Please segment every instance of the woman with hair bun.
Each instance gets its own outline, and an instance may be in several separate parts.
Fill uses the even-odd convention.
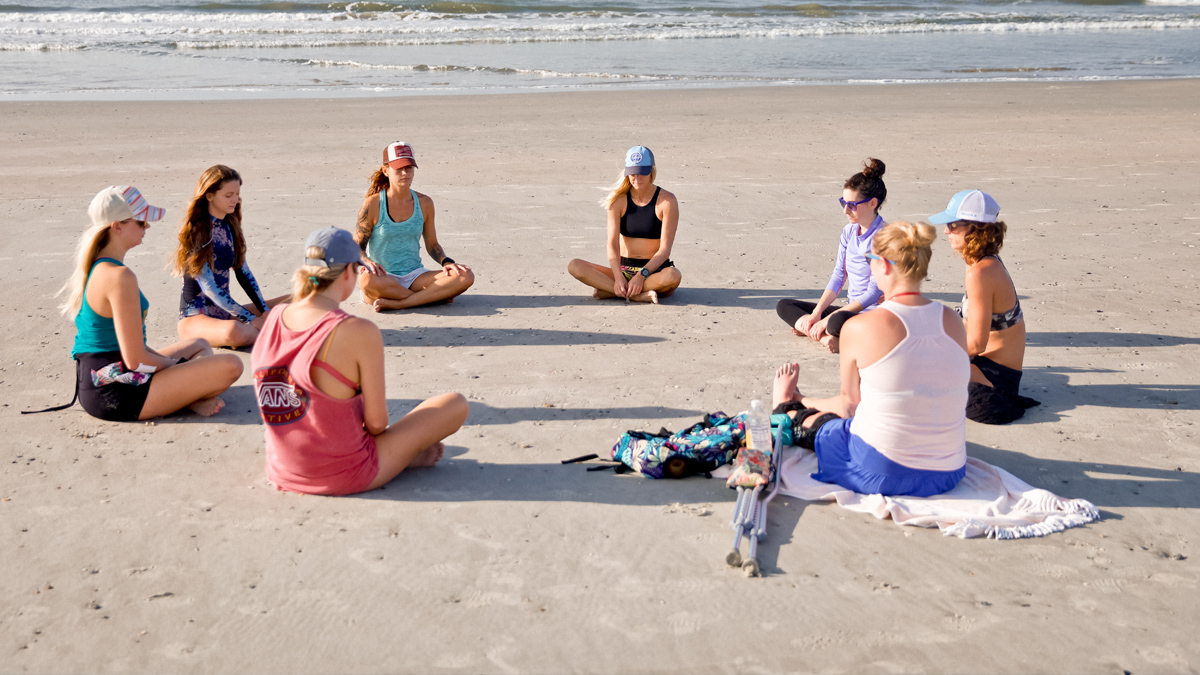
[[[929,217],[931,223],[943,225],[951,247],[966,263],[965,291],[959,311],[966,328],[968,353],[971,358],[971,375],[967,408],[967,419],[986,424],[1007,424],[1023,416],[1026,409],[1039,404],[1036,400],[1019,395],[1026,338],[1026,325],[1015,286],[999,255],[1008,226],[999,219],[1000,207],[992,197],[978,190],[965,190],[954,194],[945,211]]]
[[[919,286],[926,275],[936,230],[931,225],[897,221],[879,231],[867,256],[874,279],[884,298],[877,310],[857,315],[842,326],[840,359],[841,393],[823,400],[804,396],[797,390],[798,364],[785,364],[776,373],[774,388],[775,414],[791,416],[797,445],[815,450],[819,467],[813,478],[865,494],[929,496],[951,490],[965,475],[965,408],[970,371],[964,327],[955,312],[923,296]]]
[[[276,307],[268,315],[253,350],[251,360],[259,408],[266,427],[266,474],[278,489],[309,494],[338,495],[357,493],[383,486],[406,468],[432,466],[441,458],[444,448],[443,439],[456,432],[468,416],[468,402],[459,393],[446,393],[424,401],[397,422],[389,425],[382,334],[372,321],[347,315],[339,306],[357,289],[361,250],[349,232],[331,226],[313,233],[307,240],[304,265],[295,272],[293,302]]]
[[[842,197],[838,200],[848,223],[843,228],[831,277],[821,297],[816,303],[800,300],[782,299],[777,305],[777,313],[796,336],[807,336],[822,343],[833,353],[838,353],[841,328],[850,317],[873,308],[880,300],[881,294],[875,283],[865,254],[871,250],[873,238],[885,224],[878,212],[887,198],[887,189],[883,179],[886,168],[884,162],[869,157],[862,171],[845,180]],[[832,305],[848,282],[847,303],[844,307]]]
[[[229,166],[217,164],[204,171],[198,181],[184,217],[174,261],[174,271],[183,278],[177,332],[182,339],[202,338],[214,346],[238,347],[253,344],[267,310],[287,298],[282,296],[268,300],[264,298],[246,260],[246,242],[243,234],[240,190],[242,183],[241,175]],[[238,304],[229,293],[231,272],[252,302],[245,305]]]

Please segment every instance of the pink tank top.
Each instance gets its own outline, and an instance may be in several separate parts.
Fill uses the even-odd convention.
[[[350,316],[340,309],[328,312],[306,331],[292,331],[283,324],[282,315],[288,304],[281,304],[270,312],[253,348],[251,362],[258,403],[265,426],[267,477],[281,490],[312,494],[337,495],[361,492],[373,482],[379,470],[375,439],[364,428],[364,407],[361,393],[349,399],[334,398],[320,391],[310,377],[311,369],[325,341],[336,326]]]

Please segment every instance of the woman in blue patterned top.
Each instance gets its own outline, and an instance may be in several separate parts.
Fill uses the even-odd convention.
[[[223,165],[215,165],[204,172],[198,182],[179,234],[179,244],[175,259],[175,270],[184,280],[180,303],[178,334],[182,339],[203,338],[212,345],[234,347],[254,344],[267,310],[290,296],[265,299],[246,261],[246,246],[241,227],[240,189],[241,177],[235,170]],[[237,303],[229,293],[231,272],[252,302],[245,305]]]

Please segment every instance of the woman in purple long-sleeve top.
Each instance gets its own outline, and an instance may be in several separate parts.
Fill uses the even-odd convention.
[[[793,335],[810,337],[821,342],[833,353],[838,353],[838,339],[844,322],[856,314],[874,308],[883,296],[873,280],[866,254],[870,252],[875,234],[886,225],[878,211],[886,199],[887,190],[882,177],[885,172],[885,163],[869,157],[862,171],[851,176],[844,184],[842,197],[839,202],[848,221],[841,234],[838,252],[830,280],[820,299],[815,303],[801,300],[783,299],[777,305],[777,313],[792,329]],[[838,307],[832,304],[847,285],[847,305]]]

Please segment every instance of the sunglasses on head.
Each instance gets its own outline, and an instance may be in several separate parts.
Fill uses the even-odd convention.
[[[857,201],[847,201],[839,197],[839,204],[844,208],[848,207],[852,211],[857,211],[858,206],[869,202],[872,198],[865,199]]]

